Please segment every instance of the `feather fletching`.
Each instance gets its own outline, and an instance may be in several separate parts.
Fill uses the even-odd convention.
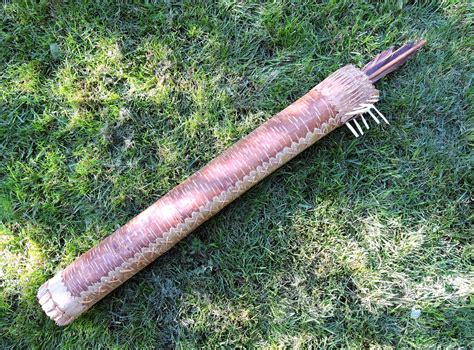
[[[423,46],[427,42],[424,40],[420,40],[422,41],[408,43],[393,51],[393,48],[384,51],[379,54],[362,69],[369,77],[372,82],[374,82],[380,79],[391,72],[395,70],[408,60],[419,48]]]

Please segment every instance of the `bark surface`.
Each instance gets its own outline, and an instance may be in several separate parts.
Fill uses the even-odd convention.
[[[345,122],[345,113],[378,96],[378,92],[370,82],[366,74],[352,66],[347,66],[338,70],[299,99],[232,146],[222,154],[93,248],[82,255],[42,286],[38,292],[39,301],[46,313],[60,325],[68,324],[106,295],[170,248],[189,233],[255,184],[324,136]]]

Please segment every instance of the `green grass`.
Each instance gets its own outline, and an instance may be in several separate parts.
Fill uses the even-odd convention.
[[[229,1],[132,5],[47,2],[4,4],[0,13],[0,318],[0,348],[181,348],[260,347],[264,348],[353,347],[473,347],[474,297],[472,203],[472,10],[466,1],[409,5],[402,1],[373,4],[332,1],[319,4],[284,1],[249,2]],[[428,40],[428,46],[405,66],[378,84],[382,97],[379,107],[391,120],[391,127],[376,127],[357,141],[346,129],[337,130],[247,193],[67,328],[59,328],[42,313],[35,299],[36,290],[43,282],[238,140],[341,66],[352,63],[360,66],[384,48],[421,37]],[[411,309],[422,310],[419,319],[410,318]]]

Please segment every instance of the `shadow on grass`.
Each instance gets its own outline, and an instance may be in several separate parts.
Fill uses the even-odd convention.
[[[465,299],[469,294],[470,277],[455,267],[442,272],[436,265],[436,257],[425,258],[424,246],[429,239],[430,226],[417,224],[403,225],[398,215],[390,215],[389,205],[374,209],[371,226],[366,229],[359,224],[360,212],[354,222],[354,204],[345,190],[321,195],[313,201],[304,198],[310,190],[304,183],[314,170],[307,160],[324,161],[318,154],[338,140],[330,136],[237,201],[131,281],[129,285],[113,294],[109,310],[123,310],[112,312],[111,324],[114,329],[122,329],[124,323],[146,320],[160,329],[160,343],[171,345],[177,342],[184,347],[226,341],[244,336],[252,343],[252,328],[259,328],[259,337],[285,343],[312,342],[322,339],[333,345],[395,345],[403,340],[406,334],[415,335],[422,342],[436,337],[433,327],[442,329],[451,335],[453,341],[470,337],[468,306],[455,306],[455,301]],[[300,183],[288,180],[287,173],[293,173],[295,166],[301,172]],[[409,318],[411,308],[421,308],[423,317],[418,320]],[[378,223],[374,223],[378,211],[384,212]],[[378,186],[372,186],[367,192],[377,191]],[[453,283],[458,276],[460,284]]]

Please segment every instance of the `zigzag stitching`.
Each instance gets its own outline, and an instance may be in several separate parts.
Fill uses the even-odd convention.
[[[114,284],[118,282],[120,283],[129,278],[139,270],[131,267],[136,264],[146,266],[173,246],[176,241],[182,238],[194,229],[196,223],[200,224],[202,219],[208,217],[207,213],[213,213],[217,212],[227,204],[234,200],[234,195],[240,195],[261,179],[265,177],[285,163],[286,158],[289,160],[314,143],[324,135],[326,134],[327,129],[333,129],[339,125],[335,117],[330,117],[327,123],[323,123],[319,128],[315,128],[312,132],[308,132],[306,136],[286,147],[269,160],[264,162],[239,181],[220,194],[215,196],[211,201],[194,212],[182,222],[142,249],[129,259],[103,277],[97,282],[89,286],[88,289],[80,293],[79,302],[83,304],[88,304],[94,301],[96,294],[108,293],[115,288]],[[145,254],[151,254],[150,259],[145,258]],[[86,306],[89,308],[92,304]]]

